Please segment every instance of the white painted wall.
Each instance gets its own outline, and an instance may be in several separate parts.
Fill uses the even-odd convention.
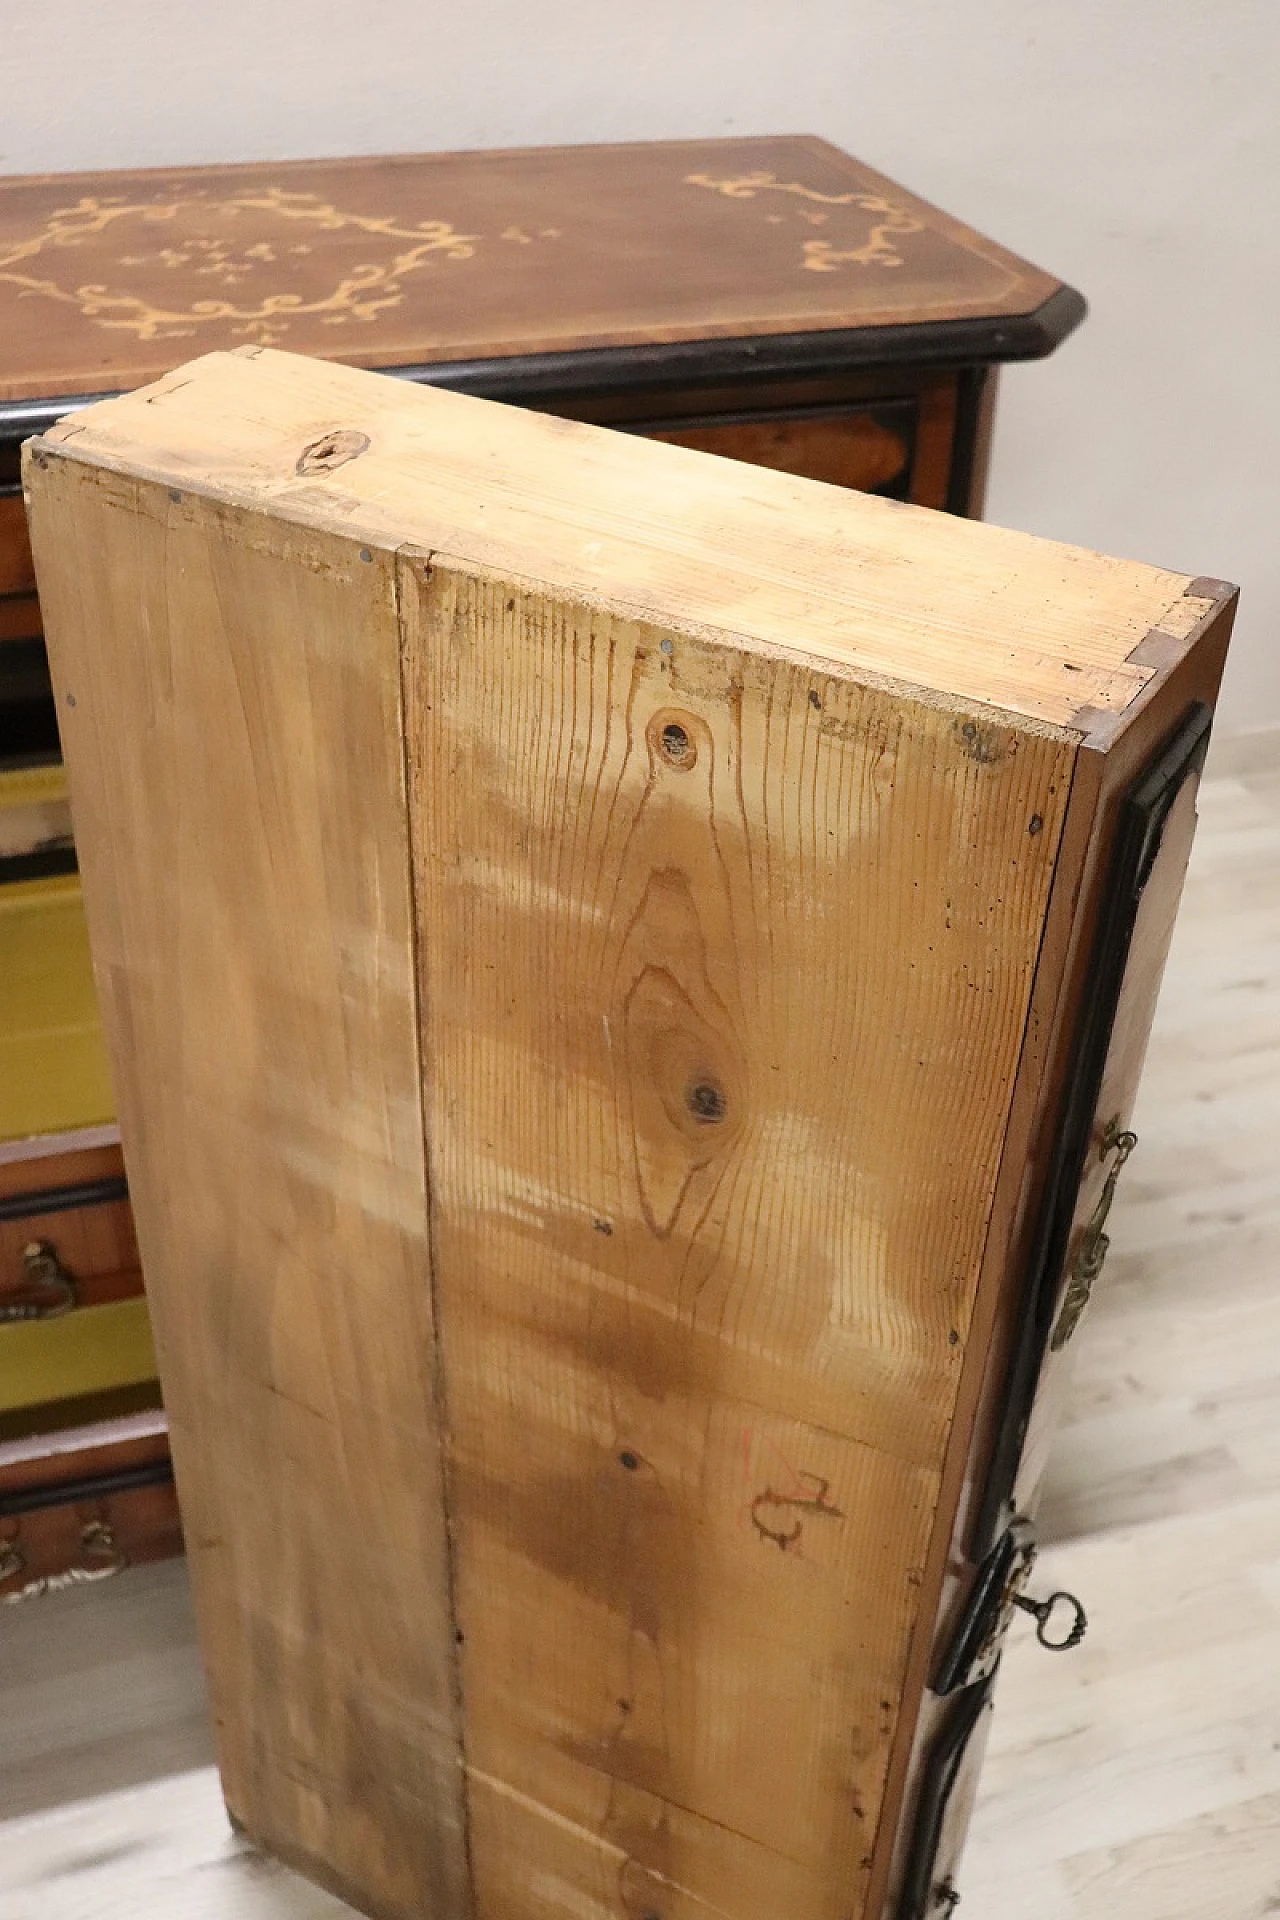
[[[1280,459],[1280,111],[1280,5],[1270,0],[749,0],[368,0],[4,0],[0,11],[0,171],[15,172],[435,148],[810,130],[834,140],[1083,289],[1094,309],[1083,331],[1050,362],[1007,372],[989,516],[1010,525],[1241,583],[1245,591],[1221,720],[1226,728],[1280,723],[1280,561],[1275,530]]]

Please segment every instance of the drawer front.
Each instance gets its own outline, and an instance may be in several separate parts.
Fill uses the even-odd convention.
[[[114,1105],[92,973],[79,879],[73,874],[0,886],[0,1142],[102,1124],[114,1118]]]
[[[0,1186],[0,1327],[22,1319],[36,1320],[129,1298],[141,1292],[138,1251],[118,1148],[51,1165],[31,1160],[6,1171],[11,1177]],[[46,1250],[40,1271],[29,1250],[37,1246]],[[43,1310],[69,1289],[70,1297],[50,1313]]]
[[[1208,738],[1209,710],[1194,706],[1128,793],[1121,807],[1081,1011],[1058,1113],[1055,1150],[1003,1393],[1001,1418],[968,1548],[969,1570],[934,1663],[911,1770],[913,1810],[902,1854],[896,1920],[931,1920],[949,1913],[958,1900],[956,1874],[984,1743],[985,1725],[1006,1631],[1018,1608],[1035,1616],[1040,1646],[1065,1653],[1080,1643],[1088,1626],[1085,1610],[1070,1592],[1039,1592],[1033,1517],[1048,1444],[1064,1396],[1076,1330],[1106,1256],[1106,1215],[1133,1143],[1128,1126],[1192,840],[1198,776]]]
[[[57,767],[61,757],[61,744],[46,647],[39,632],[25,637],[13,636],[0,647],[0,771],[11,772],[24,767]],[[22,596],[0,602],[0,607],[23,606]]]
[[[0,491],[0,595],[27,595],[35,592],[35,576],[23,498],[20,490]]]
[[[14,880],[44,877],[49,871],[75,871],[72,827],[65,771],[61,763],[0,766],[0,887]],[[8,718],[0,708],[0,728]]]
[[[1196,819],[1196,777],[1186,779],[1166,821],[1158,854],[1139,905],[1087,1153],[1085,1172],[1072,1222],[1065,1271],[1023,1443],[1012,1502],[1015,1512],[1033,1515],[1053,1436],[1064,1405],[1076,1350],[1075,1336],[1096,1284],[1106,1284],[1103,1269],[1109,1243],[1105,1225],[1129,1155],[1141,1144],[1128,1129],[1192,843]]]
[[[0,1413],[4,1414],[136,1386],[154,1379],[156,1368],[120,1148],[113,1144],[0,1165]]]
[[[976,1793],[990,1724],[995,1671],[956,1695],[941,1722],[923,1762],[895,1920],[945,1920],[959,1903],[957,1873]]]
[[[647,424],[637,428],[647,437],[863,491],[903,500],[910,498],[919,406],[914,398],[843,408],[810,408]]]
[[[9,1413],[144,1385],[157,1379],[157,1366],[145,1299],[138,1295],[99,1306],[79,1308],[55,1317],[0,1325],[0,1413]]]
[[[972,1544],[978,1559],[993,1546],[1006,1526],[1033,1515],[1048,1448],[1069,1380],[1074,1338],[1107,1255],[1107,1217],[1129,1155],[1137,1145],[1129,1124],[1194,834],[1198,780],[1209,736],[1210,711],[1196,705],[1131,790],[1123,806],[1090,970],[1088,992],[1060,1114],[1054,1160],[1032,1257],[1028,1293],[1007,1383],[1005,1407]]]
[[[0,1449],[0,1601],[34,1601],[47,1592],[106,1579],[129,1566],[181,1553],[183,1544],[163,1416],[147,1416],[140,1422],[113,1422],[79,1432],[71,1448],[54,1440],[42,1455],[33,1447]],[[152,1429],[140,1437],[120,1438],[132,1423]]]
[[[34,592],[0,596],[0,643],[39,636],[43,629],[38,601]]]

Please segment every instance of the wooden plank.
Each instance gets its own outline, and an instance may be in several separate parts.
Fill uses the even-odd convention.
[[[1067,742],[1004,730],[975,739],[954,716],[682,633],[670,634],[437,558],[404,564],[405,689],[422,967],[434,1246],[447,1386],[453,1540],[475,1854],[508,1890],[540,1864],[589,1888],[611,1849],[647,1879],[734,1916],[795,1915],[856,1913],[870,1854],[1073,756]],[[727,1899],[710,1837],[727,1831],[771,1859]]]
[[[700,453],[263,349],[194,361],[148,391],[97,407],[54,430],[48,440],[69,455],[160,475],[177,490],[189,485],[376,546],[432,545],[502,572],[533,576],[551,555],[561,590],[681,629],[734,633],[745,649],[794,659],[951,707],[980,705],[1069,730],[1109,716],[1118,722],[1161,669],[1131,658],[1155,628],[1187,618],[1188,577]]]
[[[165,1384],[227,1801],[258,1839],[389,1916],[466,1910],[450,1612],[432,1381],[434,1364],[402,777],[393,567],[385,556],[309,531],[270,540],[244,515],[63,463],[43,476],[36,516],[51,650],[131,1188]]]

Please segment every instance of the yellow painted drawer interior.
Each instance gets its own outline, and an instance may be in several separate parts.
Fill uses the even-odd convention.
[[[0,1140],[67,1131],[110,1121],[115,1114],[91,968],[79,877],[73,873],[0,886]]]
[[[81,1309],[48,1320],[0,1325],[0,1413],[146,1383],[156,1376],[156,1362],[145,1299],[137,1297]]]

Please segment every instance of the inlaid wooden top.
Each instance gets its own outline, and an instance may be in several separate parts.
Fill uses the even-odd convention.
[[[796,137],[544,149],[0,179],[0,403],[131,389],[200,352],[253,343],[379,368],[431,365],[866,330],[874,358],[1005,359],[1045,353],[1082,316],[1083,302],[1058,282],[818,138]]]
[[[738,646],[805,657],[834,673],[962,710],[981,702],[1034,722],[1088,732],[1132,707],[1168,657],[1228,590],[1212,583],[671,445],[264,348],[247,348],[185,364],[147,391],[90,406],[27,447],[28,460],[62,454],[160,482],[156,510],[181,518],[188,489],[339,535],[356,547],[433,551],[514,577],[554,581],[558,592],[663,626],[732,633]],[[962,717],[975,758],[984,752],[982,724]]]

